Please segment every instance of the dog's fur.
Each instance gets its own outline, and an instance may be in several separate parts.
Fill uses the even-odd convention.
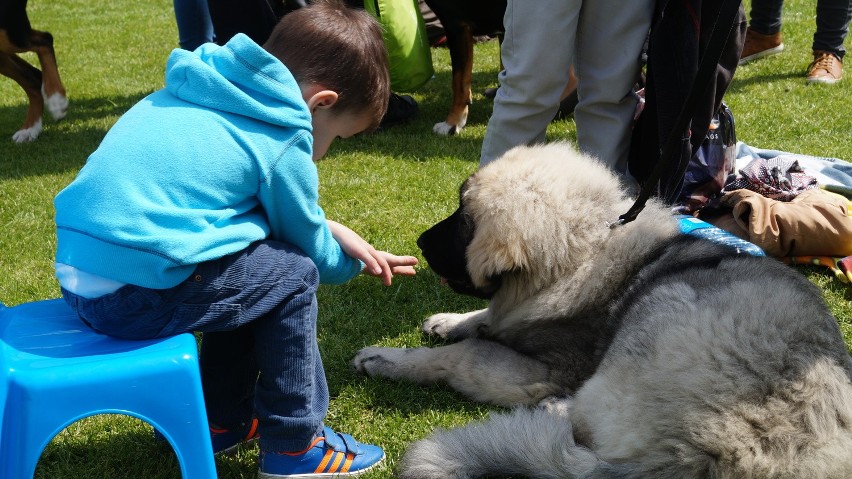
[[[433,128],[433,132],[444,135],[452,135],[461,131],[467,123],[468,107],[472,100],[471,88],[474,36],[487,35],[496,35],[500,38],[503,32],[503,18],[507,4],[507,0],[424,0],[440,21],[444,29],[451,60],[452,74],[452,104],[445,121],[436,123]]]
[[[679,234],[676,221],[664,205],[651,201],[635,221],[612,229],[608,224],[632,205],[614,176],[604,166],[561,143],[535,147],[519,147],[473,174],[460,189],[460,210],[422,235],[418,242],[431,267],[457,291],[491,298],[487,309],[466,314],[438,313],[425,321],[423,330],[457,342],[437,348],[365,348],[356,355],[352,366],[366,375],[424,383],[443,381],[473,399],[503,406],[524,406],[476,424],[437,433],[410,446],[397,471],[402,478],[462,478],[509,474],[541,478],[598,477],[645,478],[852,478],[852,359],[820,291],[798,272],[771,258],[738,255],[722,246]]]
[[[64,118],[67,112],[68,102],[65,89],[60,78],[53,45],[53,38],[50,33],[32,29],[26,11],[27,0],[0,0],[0,74],[11,78],[21,86],[27,95],[29,103],[27,115],[23,125],[12,137],[13,141],[18,143],[34,141],[42,131],[42,117],[45,105],[55,121]],[[36,52],[42,70],[38,69],[17,55],[23,52]]]

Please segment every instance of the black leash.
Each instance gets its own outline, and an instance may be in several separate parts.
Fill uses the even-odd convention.
[[[706,50],[700,61],[698,69],[683,106],[661,152],[660,158],[651,174],[643,184],[639,195],[631,208],[614,222],[608,224],[611,228],[633,221],[644,208],[664,172],[674,166],[679,156],[680,146],[686,138],[682,138],[683,132],[687,131],[691,119],[697,110],[701,96],[715,79],[716,70],[739,10],[741,0],[722,0],[717,14]],[[677,175],[673,178],[683,178],[689,163],[688,159],[677,164]]]

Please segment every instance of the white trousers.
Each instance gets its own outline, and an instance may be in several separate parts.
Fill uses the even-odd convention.
[[[601,160],[619,173],[625,173],[630,134],[636,101],[631,92],[641,67],[640,54],[649,29],[655,4],[653,0],[509,0],[504,19],[505,37],[500,50],[504,69],[499,75],[500,84],[482,147],[480,167],[492,161],[514,146],[545,142],[545,130],[558,108],[561,94],[567,82],[569,69],[572,63],[579,78],[578,94],[579,102],[574,112],[579,149]]]

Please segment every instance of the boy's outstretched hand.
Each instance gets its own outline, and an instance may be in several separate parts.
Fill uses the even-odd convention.
[[[417,258],[410,256],[399,256],[383,251],[379,251],[349,228],[337,222],[326,220],[334,238],[338,242],[345,253],[362,261],[365,265],[363,273],[382,278],[383,284],[387,286],[391,285],[393,275],[415,275],[414,267],[418,262]]]

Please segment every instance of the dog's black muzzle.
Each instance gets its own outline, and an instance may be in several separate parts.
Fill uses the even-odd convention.
[[[474,225],[461,206],[455,212],[420,235],[416,243],[433,271],[444,279],[455,292],[484,299],[490,299],[496,290],[496,281],[494,287],[487,290],[480,289],[475,287],[466,266],[466,250],[473,237]]]

